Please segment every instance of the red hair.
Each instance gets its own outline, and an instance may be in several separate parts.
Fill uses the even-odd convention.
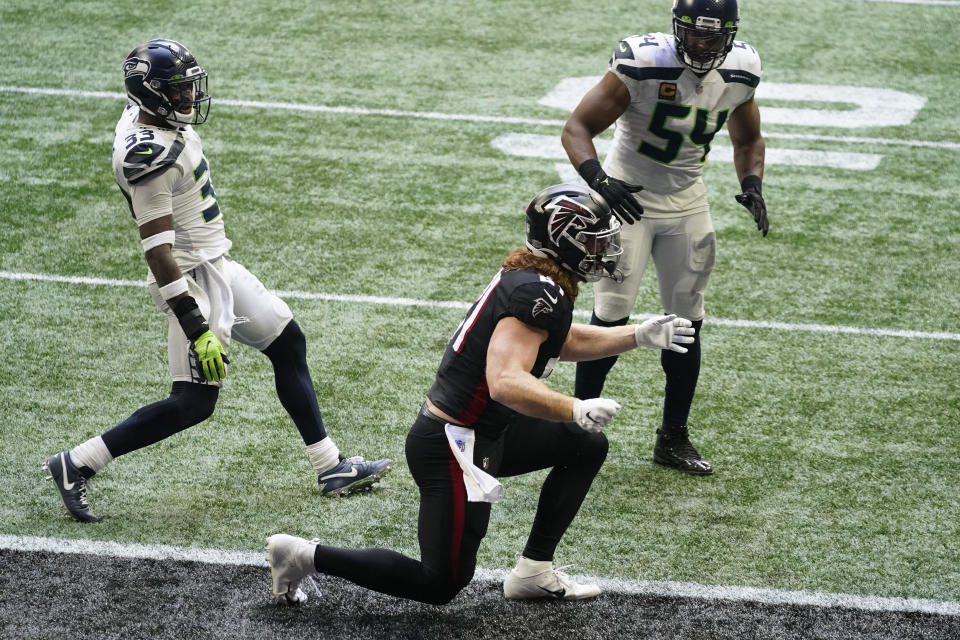
[[[580,280],[576,274],[565,269],[549,258],[536,256],[527,247],[517,247],[503,260],[502,267],[508,270],[514,270],[531,269],[554,280],[563,290],[573,304],[578,294],[578,289]]]

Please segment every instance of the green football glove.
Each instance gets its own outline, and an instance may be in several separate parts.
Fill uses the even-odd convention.
[[[201,369],[207,381],[215,382],[223,380],[226,376],[226,370],[225,363],[230,363],[218,338],[208,329],[193,342],[193,349],[197,353]]]

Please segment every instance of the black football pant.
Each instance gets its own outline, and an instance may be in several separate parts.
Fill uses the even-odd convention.
[[[447,603],[472,580],[479,545],[487,530],[492,505],[484,502],[468,502],[461,469],[449,448],[442,421],[422,411],[408,434],[406,445],[407,462],[421,494],[418,528],[421,557],[419,561],[386,549],[351,550],[319,545],[315,555],[315,566],[319,572],[344,578],[366,588],[399,597],[435,604]],[[606,456],[608,443],[604,433],[586,433],[573,424],[552,422],[518,416],[501,437],[495,440],[477,437],[474,450],[474,463],[495,477],[507,477],[552,467],[542,487],[535,519],[523,555],[534,560],[552,560],[554,551],[579,509]]]

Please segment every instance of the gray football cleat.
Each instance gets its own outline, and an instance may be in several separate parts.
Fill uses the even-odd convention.
[[[342,459],[335,467],[318,476],[318,482],[322,495],[330,497],[341,497],[360,491],[367,490],[393,469],[392,460],[388,459],[373,461],[365,461],[360,455]]]

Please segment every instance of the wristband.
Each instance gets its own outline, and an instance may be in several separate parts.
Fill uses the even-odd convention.
[[[749,191],[753,191],[759,194],[762,194],[762,182],[761,178],[752,174],[747,176],[742,180],[741,185],[742,191],[745,193]]]
[[[203,333],[210,329],[194,298],[190,296],[186,296],[177,303],[173,310],[186,336],[191,342],[195,342]]]
[[[144,253],[158,246],[165,244],[173,245],[175,240],[175,232],[172,230],[167,230],[155,234],[141,240]]]
[[[183,293],[187,293],[188,289],[188,284],[185,278],[181,276],[180,278],[169,283],[159,288],[159,292],[164,300],[169,300]]]
[[[578,169],[578,174],[589,184],[602,173],[603,175],[603,170],[599,162],[596,158],[590,158],[583,162]]]

